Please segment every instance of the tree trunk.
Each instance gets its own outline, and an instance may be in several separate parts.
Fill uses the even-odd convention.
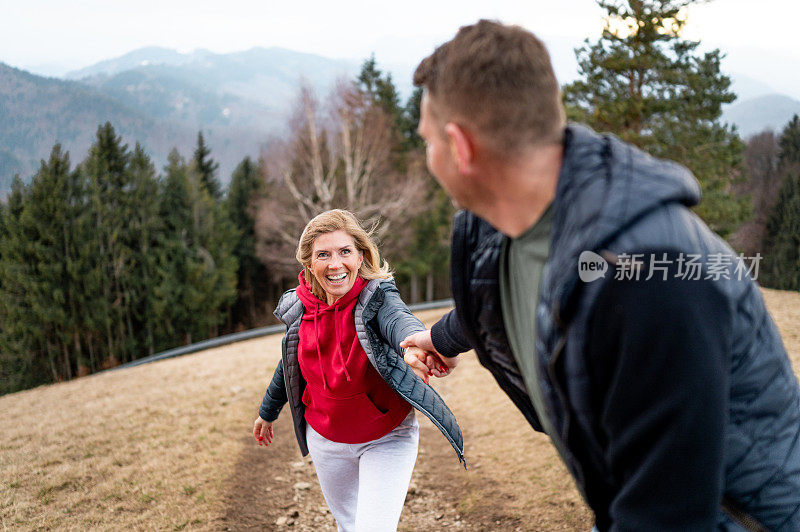
[[[87,336],[87,345],[89,353],[90,365],[92,372],[96,372],[99,366],[95,356],[93,344],[93,335],[90,331]]]
[[[412,304],[420,301],[419,279],[418,275],[415,273],[411,275],[410,284],[410,299]]]
[[[428,271],[426,278],[426,301],[434,301],[434,280],[433,271]]]
[[[70,358],[69,355],[68,346],[66,343],[62,343],[62,353],[65,367],[66,371],[67,380],[71,380],[73,377]]]

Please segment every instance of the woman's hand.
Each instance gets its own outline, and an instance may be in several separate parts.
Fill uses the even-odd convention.
[[[416,375],[422,379],[427,385],[430,373],[427,363],[428,354],[418,347],[411,346],[405,349],[404,352],[404,361],[409,365]]]
[[[259,446],[268,446],[271,442],[274,436],[273,427],[273,422],[268,422],[259,417],[254,421],[253,436],[258,442]]]
[[[424,363],[428,370],[428,375],[433,375],[437,377],[443,377],[450,374],[454,368],[458,365],[459,360],[459,356],[451,357],[445,357],[438,353],[432,343],[430,329],[411,334],[401,342],[400,346],[407,349],[422,349],[425,353],[425,357],[419,359]],[[407,363],[411,364],[406,360]]]

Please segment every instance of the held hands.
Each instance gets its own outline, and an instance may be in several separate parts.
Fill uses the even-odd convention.
[[[458,363],[458,357],[445,357],[438,353],[432,344],[430,330],[425,330],[411,335],[404,339],[399,345],[405,349],[404,360],[414,371],[419,376],[427,383],[427,376],[432,375],[439,377],[443,377],[451,373]]]
[[[427,353],[418,347],[412,346],[404,349],[404,361],[409,365],[416,375],[422,379],[427,385],[429,381],[429,375],[431,374],[427,365]]]
[[[254,423],[253,433],[254,437],[258,442],[259,446],[268,446],[271,442],[274,436],[273,427],[273,423],[265,421],[259,416]]]

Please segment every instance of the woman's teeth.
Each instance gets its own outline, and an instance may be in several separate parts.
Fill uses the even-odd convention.
[[[332,282],[336,282],[344,280],[347,275],[346,273],[341,273],[343,274],[333,275],[329,275],[327,276],[328,280]]]

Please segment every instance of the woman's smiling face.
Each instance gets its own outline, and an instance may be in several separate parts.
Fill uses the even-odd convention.
[[[332,304],[347,293],[353,286],[357,278],[359,269],[363,261],[363,256],[356,247],[353,237],[342,229],[328,233],[323,233],[314,240],[310,268],[311,272],[325,292],[328,305]]]

